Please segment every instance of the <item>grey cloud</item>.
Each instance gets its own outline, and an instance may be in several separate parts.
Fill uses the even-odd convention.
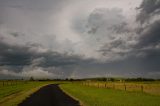
[[[123,29],[126,24],[125,19],[124,21],[125,17],[121,14],[122,10],[117,8],[110,9],[104,8],[97,8],[99,9],[95,9],[90,15],[88,19],[88,24],[86,25],[90,28],[89,32],[93,34],[95,34],[97,32],[98,35],[99,33],[96,31],[101,30],[113,30],[118,32]]]
[[[133,31],[128,25],[127,20],[123,14],[122,15],[122,10],[117,8],[108,9],[104,8],[99,8],[101,9],[95,9],[90,15],[88,19],[88,23],[87,25],[90,30],[89,31],[89,41],[94,42],[94,43],[96,46],[97,47],[95,52],[97,52],[101,54],[104,59],[105,57],[107,61],[111,61],[120,59],[124,59],[124,57],[126,57],[131,50],[131,49],[135,42],[135,36]]]
[[[125,42],[119,39],[120,40],[115,40],[109,43],[107,43],[100,48],[101,49],[97,51],[101,52],[104,56],[109,54],[111,53],[112,55],[114,53],[118,55],[119,53],[119,56],[122,52],[124,55],[125,51],[124,51],[126,44],[125,46]],[[112,50],[114,49],[117,48],[121,49],[121,51],[117,51],[116,53]],[[121,56],[122,56],[122,55],[121,54]]]
[[[23,34],[19,34],[19,32],[12,32],[9,34],[15,37],[22,36],[23,36]]]
[[[108,70],[117,70],[119,66],[120,71],[115,73],[118,73],[122,71],[123,74],[124,72],[129,73],[131,70],[131,73],[137,73],[137,75],[141,73],[143,74],[141,75],[142,77],[145,72],[146,74],[147,75],[152,69],[153,73],[155,73],[159,72],[160,68],[159,66],[160,60],[160,46],[159,48],[160,43],[160,39],[159,35],[160,35],[159,30],[160,26],[159,21],[160,19],[158,19],[152,23],[150,23],[147,22],[149,21],[156,15],[158,15],[159,14],[154,12],[156,11],[157,12],[159,8],[158,3],[159,5],[159,1],[157,1],[157,4],[153,3],[149,3],[149,1],[145,0],[142,2],[141,9],[142,9],[136,20],[137,22],[141,21],[142,24],[142,22],[139,18],[143,13],[145,11],[149,12],[150,16],[145,16],[146,20],[142,15],[143,23],[147,23],[149,24],[143,27],[138,27],[139,32],[135,32],[132,30],[128,30],[127,32],[123,31],[122,35],[127,35],[125,36],[121,36],[120,38],[116,37],[116,39],[109,42],[108,42],[99,49],[98,52],[102,53],[105,56],[109,56],[118,57],[119,60],[113,61],[112,61],[110,65],[106,64],[109,68],[110,67],[109,69],[105,68]],[[150,6],[151,7],[143,6],[143,4],[144,2],[148,3]],[[115,69],[109,66],[116,67]],[[151,2],[155,2],[156,0],[155,1],[151,1]],[[149,9],[150,10],[145,10],[145,9]],[[114,73],[114,71],[110,72],[113,73]],[[160,77],[159,75],[157,78]]]
[[[88,17],[86,22],[86,29],[85,37],[84,37],[87,44],[93,47],[93,52],[97,53],[98,55],[99,56],[108,61],[116,60],[117,59],[121,57],[121,55],[117,56],[112,55],[115,54],[121,54],[120,51],[117,49],[121,49],[121,52],[125,51],[124,50],[123,48],[127,49],[126,45],[127,46],[128,46],[126,42],[124,41],[128,40],[132,40],[133,36],[131,35],[130,30],[128,27],[127,22],[125,17],[122,13],[122,9],[118,8],[97,8],[93,10]],[[128,36],[124,36],[127,35],[128,33]],[[82,33],[81,33],[82,35],[84,34]],[[116,53],[116,52],[118,52],[120,53]],[[116,51],[115,49],[116,47]],[[93,45],[95,46],[92,46]]]
[[[39,10],[46,10],[51,9],[52,5],[54,9],[53,11],[56,9],[56,5],[60,5],[63,4],[64,1],[62,0],[61,1],[57,0],[45,0],[47,1],[41,0],[6,0],[8,1],[4,0],[1,0],[1,6],[6,7],[13,8],[24,9]]]
[[[89,34],[94,36],[99,35],[99,37],[106,36],[110,36],[110,32],[109,34],[106,32],[111,31],[113,31],[119,33],[123,32],[124,31],[126,32],[127,30],[125,16],[123,16],[122,11],[122,9],[120,8],[95,8],[94,10],[89,13],[89,16],[84,18],[85,17],[80,17],[80,20],[79,18],[74,20],[73,23],[74,24],[73,27],[78,32],[82,34],[85,32]]]

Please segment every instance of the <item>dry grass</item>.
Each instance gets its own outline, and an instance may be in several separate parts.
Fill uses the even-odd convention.
[[[83,82],[82,84],[86,86],[90,86],[102,88],[118,89],[119,90],[134,91],[143,92],[155,95],[160,95],[160,82],[146,82],[148,83],[142,82],[99,82],[101,81],[97,82],[89,81],[87,82]]]

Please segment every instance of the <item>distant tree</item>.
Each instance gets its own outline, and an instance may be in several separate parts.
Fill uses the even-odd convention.
[[[30,80],[30,81],[34,81],[34,79],[31,75]]]
[[[116,80],[114,78],[110,78],[110,81],[114,82]]]
[[[70,78],[69,81],[74,81],[74,79],[72,78]]]

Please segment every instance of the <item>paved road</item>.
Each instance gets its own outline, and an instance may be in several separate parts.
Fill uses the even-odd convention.
[[[52,85],[48,85],[44,87],[43,87],[39,90],[33,94],[28,98],[18,105],[19,106],[80,106],[78,101],[75,100],[66,94],[61,90],[57,84],[50,84]]]

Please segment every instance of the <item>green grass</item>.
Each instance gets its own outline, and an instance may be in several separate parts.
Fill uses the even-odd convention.
[[[144,93],[138,92],[133,92],[118,90],[109,89],[103,88],[89,87],[78,84],[63,84],[59,86],[67,93],[81,101],[84,106],[160,106],[160,96],[157,96]]]
[[[54,82],[35,82],[37,81],[33,82],[23,83],[15,85],[1,86],[0,89],[0,106],[16,106],[18,104],[31,94],[38,90],[39,88],[48,84],[52,83]]]

